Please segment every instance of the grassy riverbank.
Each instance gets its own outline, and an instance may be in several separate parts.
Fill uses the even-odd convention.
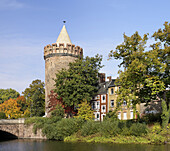
[[[160,135],[156,134],[149,135],[145,136],[124,136],[120,135],[112,137],[107,138],[105,137],[93,135],[84,137],[80,135],[76,134],[69,136],[64,139],[64,142],[79,142],[96,143],[110,143],[127,144],[163,144],[168,143],[168,138],[165,136]],[[170,142],[170,139],[169,140]]]
[[[125,144],[123,143],[130,144],[130,143],[137,144],[164,144],[168,142],[170,142],[170,124],[166,129],[162,129],[159,123],[154,124],[151,126],[149,126],[144,123],[142,123],[134,121],[124,121],[108,119],[102,122],[88,121],[82,120],[84,119],[74,118],[66,119],[59,117],[46,118],[38,117],[33,117],[35,118],[31,118],[27,119],[25,124],[34,124],[34,128],[33,129],[35,134],[37,129],[42,129],[42,133],[47,137],[47,139],[64,141],[67,142],[86,142],[109,143],[120,143]]]

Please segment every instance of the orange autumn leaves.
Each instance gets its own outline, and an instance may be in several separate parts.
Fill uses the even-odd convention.
[[[10,119],[14,119],[22,117],[24,117],[24,113],[29,111],[25,110],[24,112],[23,108],[24,109],[23,107],[26,103],[26,101],[24,97],[22,96],[20,97],[19,97],[16,99],[11,99],[11,98],[8,100],[4,101],[4,103],[0,104],[0,112],[4,112],[7,118]]]

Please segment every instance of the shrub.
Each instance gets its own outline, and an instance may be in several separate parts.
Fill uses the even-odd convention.
[[[78,131],[81,127],[83,123],[83,120],[79,119],[80,118],[76,119],[71,118],[69,119],[62,119],[61,121],[57,122],[55,129],[55,133],[56,131],[54,138],[54,139],[59,140],[64,140],[64,138],[73,134]]]
[[[88,120],[90,121],[86,121],[86,123],[84,123],[81,129],[81,134],[82,136],[86,136],[94,134],[99,132],[100,124],[100,122],[95,122],[97,121]]]
[[[56,131],[56,123],[52,124],[44,124],[44,126],[42,130],[43,136],[44,134],[47,138],[48,139],[52,139],[50,140],[55,139]]]
[[[7,119],[7,118],[4,112],[0,112],[0,119]]]
[[[126,136],[130,136],[131,135],[130,130],[128,127],[124,127],[121,131],[121,135]]]
[[[61,104],[57,104],[55,108],[51,113],[51,117],[57,116],[63,118],[64,116],[64,110]]]
[[[159,113],[155,113],[157,114],[150,113],[152,114],[147,114],[142,117],[140,121],[141,122],[146,122],[144,123],[149,124],[157,122],[161,123],[161,114]]]
[[[107,120],[109,121],[103,121],[100,126],[100,134],[105,137],[115,136],[119,134],[120,132],[120,130],[118,126],[119,122],[120,121],[113,121]]]
[[[152,127],[151,131],[152,133],[159,134],[162,130],[161,126],[159,126],[161,125],[157,123]]]
[[[112,111],[109,111],[106,115],[105,120],[111,119],[112,120],[118,120],[118,116],[117,115],[116,110]]]
[[[141,123],[136,123],[132,124],[132,126],[130,127],[130,131],[131,135],[138,136],[144,135],[148,133],[148,129],[146,125]]]

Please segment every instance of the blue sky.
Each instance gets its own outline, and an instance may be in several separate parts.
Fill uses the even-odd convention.
[[[163,23],[166,21],[170,22],[170,14],[169,10],[170,2],[169,0],[84,0],[86,1],[80,0],[0,0],[0,22],[1,20],[0,29],[0,88],[12,88],[16,90],[20,93],[25,90],[33,80],[38,79],[45,81],[45,63],[43,59],[43,50],[45,45],[55,43],[63,25],[62,21],[67,20],[66,27],[73,44],[81,46],[84,50],[84,56],[95,56],[97,53],[103,55],[103,63],[105,66],[100,72],[106,72],[107,76],[117,77],[118,67],[119,61],[115,60],[107,60],[108,58],[109,51],[115,48],[119,44],[123,42],[123,32],[130,36],[137,30],[141,35],[148,33],[151,35],[160,28],[163,28]]]

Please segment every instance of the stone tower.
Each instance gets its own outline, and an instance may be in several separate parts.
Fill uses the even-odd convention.
[[[53,79],[57,78],[55,74],[63,68],[68,69],[68,66],[70,62],[74,62],[78,57],[82,57],[83,55],[83,49],[78,46],[73,45],[67,32],[65,25],[63,25],[63,27],[57,39],[56,43],[53,43],[51,46],[50,44],[44,47],[44,51],[45,69],[45,105],[46,115],[48,112],[48,96],[50,95],[50,91],[54,89],[55,88],[54,85],[55,83]]]

